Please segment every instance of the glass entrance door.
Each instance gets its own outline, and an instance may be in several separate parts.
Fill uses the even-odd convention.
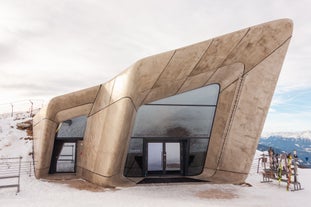
[[[150,175],[159,174],[163,175],[168,174],[181,174],[181,143],[179,142],[148,142],[147,145],[147,174]]]
[[[165,169],[166,173],[173,172],[177,172],[181,170],[181,163],[180,148],[180,144],[179,142],[177,143],[165,143],[165,152],[166,158]]]
[[[148,166],[147,168],[148,172],[162,172],[163,170],[163,144],[161,143],[148,143],[148,159],[147,164],[148,162]]]

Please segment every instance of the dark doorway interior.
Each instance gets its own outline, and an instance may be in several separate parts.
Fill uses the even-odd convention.
[[[53,153],[52,156],[50,168],[50,173],[74,173],[75,171],[76,157],[76,142],[71,142],[60,140],[55,140]]]
[[[145,147],[146,151],[146,170],[145,174],[150,175],[172,175],[170,174],[178,175],[182,175],[184,171],[184,167],[185,160],[184,162],[183,147],[183,142],[168,142],[162,141],[164,142],[147,142]]]

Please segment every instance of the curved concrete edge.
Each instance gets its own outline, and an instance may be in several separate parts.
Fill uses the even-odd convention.
[[[53,98],[48,104],[47,106],[40,110],[40,111],[34,118],[33,130],[34,134],[33,133],[34,143],[33,141],[34,149],[35,175],[39,178],[47,175],[49,170],[54,142],[56,130],[59,123],[67,119],[82,115],[87,115],[89,114],[98,91],[101,86],[96,86],[90,88],[67,94]]]

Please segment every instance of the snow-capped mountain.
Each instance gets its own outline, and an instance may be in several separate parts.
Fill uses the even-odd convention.
[[[311,130],[306,130],[308,131],[292,132],[264,132],[261,137],[264,138],[268,138],[274,136],[276,136],[286,138],[298,138],[311,139]]]

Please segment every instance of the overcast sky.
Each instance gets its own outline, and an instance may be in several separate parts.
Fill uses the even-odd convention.
[[[0,104],[29,99],[42,99],[46,101],[55,96],[103,83],[112,78],[136,61],[144,57],[188,45],[251,26],[280,18],[291,18],[294,22],[294,33],[279,80],[277,88],[266,123],[265,131],[295,131],[311,129],[311,69],[311,46],[310,42],[311,32],[311,0],[216,0],[106,0],[0,0]]]

